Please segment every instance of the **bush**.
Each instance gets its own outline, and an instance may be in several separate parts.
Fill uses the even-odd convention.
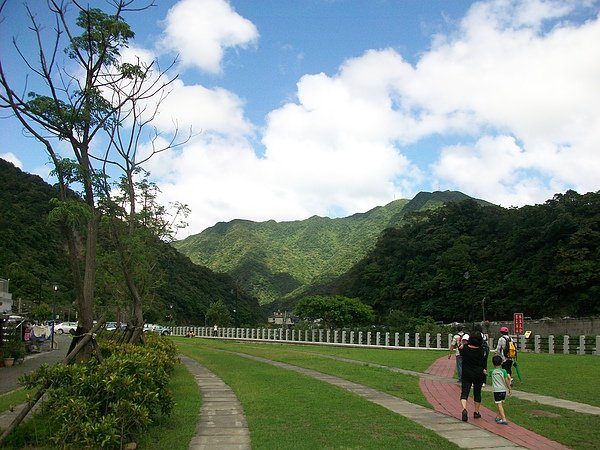
[[[101,364],[94,359],[83,364],[44,366],[21,380],[27,388],[41,387],[47,380],[52,382],[42,409],[53,417],[52,442],[61,448],[89,448],[118,449],[125,443],[134,440],[136,435],[149,427],[158,416],[170,414],[173,406],[171,394],[167,387],[175,362],[176,348],[169,340],[156,336],[149,336],[146,346],[101,342],[101,351],[105,361]]]

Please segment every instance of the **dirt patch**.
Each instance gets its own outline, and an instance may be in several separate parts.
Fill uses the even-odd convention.
[[[553,417],[561,417],[560,414],[542,410],[529,410],[527,413],[533,416]]]

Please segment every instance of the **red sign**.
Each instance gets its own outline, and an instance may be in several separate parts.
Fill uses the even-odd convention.
[[[523,313],[514,313],[514,333],[518,335],[523,334],[524,326],[524,320]]]

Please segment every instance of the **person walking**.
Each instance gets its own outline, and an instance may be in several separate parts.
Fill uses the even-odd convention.
[[[507,425],[508,423],[505,412],[504,403],[508,392],[509,396],[511,392],[510,376],[505,369],[501,368],[502,362],[502,358],[496,354],[491,360],[495,368],[490,371],[489,375],[492,380],[492,385],[494,398],[498,411],[498,415],[495,420],[498,424]]]
[[[462,357],[460,354],[459,350],[462,345],[462,340],[465,334],[463,330],[463,326],[459,325],[457,328],[457,332],[452,338],[451,343],[449,349],[448,359],[450,359],[453,352],[455,354],[456,362],[456,368],[458,384],[462,382]]]
[[[481,391],[487,375],[487,370],[485,367],[485,357],[482,345],[483,340],[481,332],[475,331],[470,334],[468,343],[463,343],[462,347],[459,351],[462,358],[462,377],[460,401],[462,408],[462,421],[468,421],[467,401],[470,393],[471,387],[473,387],[474,411],[472,417],[476,419],[481,418],[480,410],[481,402]]]
[[[502,367],[511,377],[511,384],[512,382],[512,373],[513,359],[516,358],[516,347],[512,341],[507,327],[504,326],[500,328],[501,337],[498,340],[498,342],[494,353],[502,358]]]

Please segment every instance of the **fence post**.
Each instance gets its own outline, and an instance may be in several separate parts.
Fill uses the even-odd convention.
[[[409,333],[405,333],[405,346],[408,347],[410,346],[410,337]]]
[[[352,331],[350,331],[350,344],[354,344],[354,337],[355,333],[352,329]]]
[[[563,348],[563,354],[568,354],[570,353],[569,344],[569,336],[567,335],[566,334],[563,338],[563,343],[564,341]]]
[[[596,336],[596,342],[595,355],[596,355],[600,356],[600,336]]]
[[[363,341],[363,331],[359,331],[358,334],[358,344],[361,345],[362,345]]]
[[[369,332],[371,331],[367,332],[367,345],[371,345],[371,332]]]
[[[419,348],[420,346],[420,333],[415,333],[415,348]]]
[[[390,344],[390,334],[391,333],[387,332],[385,334],[385,346],[389,346]]]
[[[539,335],[535,335],[534,338],[534,351],[535,353],[539,353],[541,352],[540,345],[540,337]]]
[[[584,335],[580,335],[579,340],[579,349],[578,353],[581,355],[585,355],[586,351],[585,350],[585,337]]]
[[[425,338],[425,346],[426,348],[430,348],[430,333],[426,333]]]
[[[380,332],[376,332],[376,345],[379,346],[380,344]]]

